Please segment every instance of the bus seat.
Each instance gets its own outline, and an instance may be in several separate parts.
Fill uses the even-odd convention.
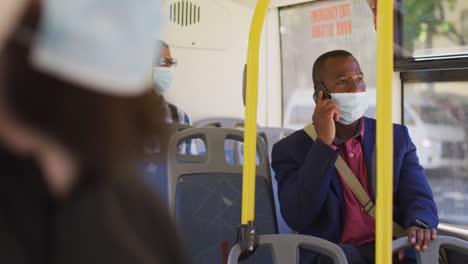
[[[244,119],[239,118],[221,117],[216,118],[209,118],[200,120],[194,124],[197,127],[210,127],[231,128],[239,129],[243,130],[245,124]],[[241,142],[237,142],[237,145],[232,142],[226,142],[226,158],[230,164],[243,164],[243,147]],[[257,158],[257,164],[258,162],[258,156]]]
[[[271,162],[271,156],[273,145],[280,140],[290,135],[294,130],[286,128],[278,127],[259,127],[258,131],[259,136],[265,141],[268,151],[268,155]],[[292,229],[287,225],[281,214],[280,210],[280,206],[278,196],[278,189],[277,182],[274,176],[275,175],[273,169],[270,167],[272,178],[272,187],[274,195],[275,205],[277,216],[276,214],[278,225],[278,230],[280,234],[289,234],[293,233]]]
[[[274,261],[271,263],[299,263],[299,248],[312,250],[328,256],[336,263],[343,264],[347,264],[346,256],[339,246],[326,240],[311,236],[291,234],[283,234],[279,235],[259,235],[259,248],[269,248],[271,253],[272,251]],[[241,254],[241,249],[239,245],[235,245],[230,252],[228,260],[228,264],[235,264],[239,263],[239,258]]]
[[[161,145],[154,139],[150,139],[144,147],[144,160],[138,165],[138,169],[143,175],[146,181],[161,197],[165,201],[167,197],[167,173],[166,154],[167,148]],[[174,123],[169,125],[168,130],[169,135],[172,135],[180,131],[191,128],[191,126],[183,124]],[[191,142],[184,146],[184,151],[189,150]]]
[[[209,118],[200,120],[195,123],[196,128],[197,127],[205,127],[209,126],[227,128],[243,128],[244,126],[244,119],[238,118],[220,117],[218,118]]]
[[[436,240],[431,241],[429,245],[429,249],[426,251],[416,251],[416,260],[418,264],[439,264],[439,250],[441,247],[445,249],[449,252],[455,252],[461,255],[468,256],[468,242],[464,240],[458,238],[446,236],[438,236]],[[407,237],[403,237],[393,241],[393,252],[397,252],[400,250],[409,248],[412,246],[409,242]],[[466,263],[464,262],[457,262],[450,259],[448,263]]]
[[[272,149],[274,144],[280,140],[288,136],[294,132],[294,130],[286,128],[280,127],[262,127],[258,128],[258,133],[261,138],[265,141],[270,159],[271,161],[271,155]]]
[[[180,228],[181,234],[189,248],[188,252],[192,257],[193,263],[225,263],[229,253],[229,249],[236,243],[237,229],[241,222],[242,176],[242,166],[237,164],[233,165],[227,163],[225,156],[225,143],[227,139],[239,141],[243,141],[243,132],[235,129],[204,127],[181,131],[172,137],[169,144],[168,161],[168,175],[170,175],[168,185],[168,197],[171,214]],[[259,234],[277,234],[277,228],[269,167],[265,144],[259,140],[257,146],[260,150],[260,163],[257,167],[255,208],[256,222]],[[207,155],[192,164],[180,160],[181,156],[175,151],[179,143],[197,138],[205,142]],[[246,263],[261,263],[268,263],[264,258],[271,258],[270,254],[260,252]]]

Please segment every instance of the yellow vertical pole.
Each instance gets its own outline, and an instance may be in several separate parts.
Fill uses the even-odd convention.
[[[393,65],[393,36],[394,0],[379,0],[377,7],[377,108],[377,133],[376,137],[377,151],[377,179],[376,224],[376,264],[385,264],[392,263],[392,243],[393,203],[393,136],[392,113],[392,87]]]
[[[257,121],[258,87],[259,50],[261,35],[265,18],[268,8],[270,0],[259,0],[255,9],[252,20],[250,29],[247,59],[246,88],[245,130],[244,131],[244,159],[243,172],[242,211],[241,224],[247,224],[254,221],[255,203],[255,189],[256,167]]]

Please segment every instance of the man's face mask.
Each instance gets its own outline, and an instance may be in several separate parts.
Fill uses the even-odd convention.
[[[148,71],[151,67],[154,50],[161,26],[160,5],[160,0],[129,0],[48,0],[43,2],[43,13],[39,33],[32,54],[33,63],[40,69],[59,75],[69,80],[77,82],[101,92],[124,96],[141,94],[145,89]]]
[[[338,122],[344,125],[348,125],[353,123],[362,117],[368,108],[368,99],[367,92],[360,92],[356,93],[331,93],[332,100],[336,101],[340,108],[341,112],[340,118]]]
[[[153,70],[153,86],[157,93],[160,94],[166,93],[171,87],[173,79],[174,79],[173,68],[171,67],[154,67]]]

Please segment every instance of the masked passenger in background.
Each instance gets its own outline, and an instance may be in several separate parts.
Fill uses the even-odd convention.
[[[169,45],[163,41],[158,41],[158,49],[155,60],[153,64],[153,87],[156,94],[160,96],[162,100],[165,100],[164,109],[166,117],[166,122],[171,123],[178,123],[187,125],[191,125],[191,121],[188,115],[184,111],[173,104],[166,101],[164,96],[172,87],[172,83],[174,79],[174,69],[177,65],[177,60],[173,58],[170,49]]]
[[[133,263],[137,264],[162,263],[186,263],[176,232],[165,209],[160,204],[157,198],[135,175],[135,160],[139,160],[144,139],[155,134],[164,139],[164,116],[154,116],[163,103],[148,95],[145,85],[155,43],[158,36],[159,14],[159,1],[143,0],[137,6],[133,1],[87,0],[2,0],[0,5],[0,263],[42,264],[61,263]]]

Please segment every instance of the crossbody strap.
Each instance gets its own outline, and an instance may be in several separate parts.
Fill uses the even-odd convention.
[[[341,156],[338,156],[337,160],[335,165],[339,173],[351,190],[360,203],[366,213],[368,213],[374,220],[376,215],[375,210],[375,204],[369,196],[367,192],[357,178]],[[401,226],[394,222],[393,223],[393,232],[394,237],[402,237],[406,236],[406,232]],[[312,124],[308,124],[303,130],[315,141],[317,137],[315,128]]]

